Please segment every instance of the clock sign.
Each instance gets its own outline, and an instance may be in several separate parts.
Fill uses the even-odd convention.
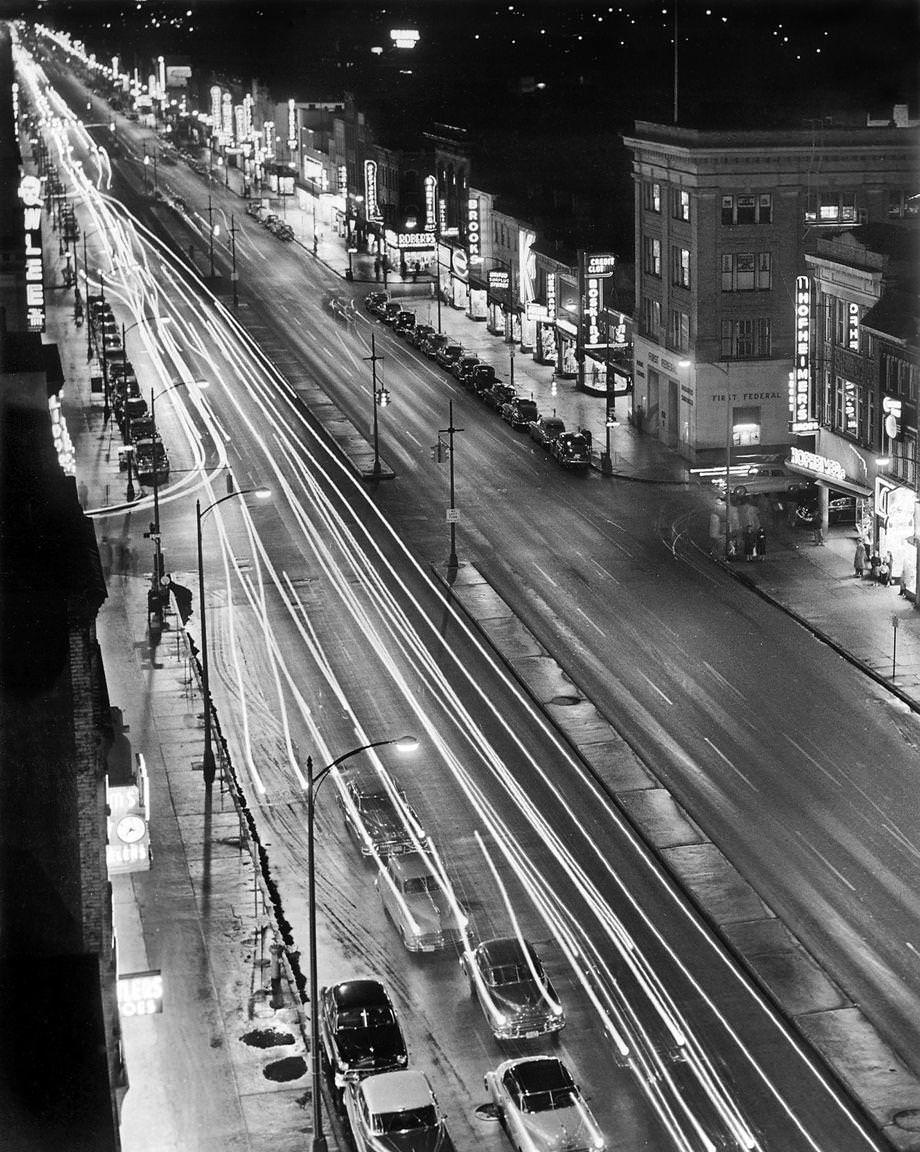
[[[142,817],[136,814],[127,814],[120,819],[116,827],[116,832],[119,839],[125,843],[130,844],[137,843],[144,837],[146,830],[146,822]]]

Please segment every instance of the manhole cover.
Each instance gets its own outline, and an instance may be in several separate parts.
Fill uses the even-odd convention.
[[[920,1109],[910,1109],[895,1114],[893,1119],[896,1126],[906,1131],[916,1132],[920,1131]]]
[[[290,1033],[268,1028],[251,1031],[240,1038],[244,1043],[257,1048],[270,1048],[270,1047],[291,1045],[295,1043],[294,1037]]]
[[[305,1075],[307,1070],[304,1058],[300,1056],[291,1056],[267,1065],[263,1070],[264,1077],[275,1082],[286,1082],[295,1080]]]
[[[580,697],[576,695],[558,695],[549,700],[550,705],[551,704],[563,706],[570,706],[578,704],[582,702]]]

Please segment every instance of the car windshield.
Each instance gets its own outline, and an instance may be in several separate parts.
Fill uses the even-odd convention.
[[[437,890],[437,882],[431,874],[406,878],[402,889],[407,893],[419,893],[429,891],[433,892]]]
[[[379,1114],[374,1117],[374,1131],[379,1134],[392,1134],[408,1131],[432,1128],[437,1127],[437,1119],[434,1105],[429,1105],[410,1109],[400,1112]]]
[[[367,1008],[355,1008],[342,1011],[338,1016],[338,1029],[343,1030],[356,1030],[386,1027],[395,1023],[395,1017],[392,1010],[387,1006],[380,1005]]]
[[[567,1108],[574,1106],[577,1098],[574,1086],[552,1089],[525,1094],[522,1099],[523,1110],[528,1113],[535,1113]]]

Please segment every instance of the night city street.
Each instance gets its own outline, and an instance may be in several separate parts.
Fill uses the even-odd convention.
[[[909,3],[713,4],[409,4],[59,3],[0,12],[4,243],[0,519],[3,656],[0,790],[0,1146],[13,1152],[455,1150],[920,1151],[920,836],[916,782],[920,761],[920,461],[917,426],[918,14]],[[389,1062],[379,1007],[327,1016],[332,995],[368,994],[367,980],[383,983],[408,1053]],[[520,961],[473,972],[477,957],[509,938]]]

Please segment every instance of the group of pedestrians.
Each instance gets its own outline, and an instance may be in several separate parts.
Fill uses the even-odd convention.
[[[864,579],[868,569],[868,577],[873,587],[880,585],[884,587],[891,583],[893,558],[890,550],[882,557],[876,548],[872,548],[868,543],[859,537],[856,546],[854,556],[854,576],[858,579]]]
[[[729,536],[727,558],[731,560],[740,559],[739,546],[745,561],[763,560],[766,554],[766,533],[763,527],[756,528],[751,524],[744,528],[739,541],[737,533],[733,533]]]
[[[113,541],[104,534],[99,541],[99,553],[104,576],[107,582],[113,573],[124,577],[135,574],[137,566],[137,559],[136,552],[128,535],[123,535]]]

